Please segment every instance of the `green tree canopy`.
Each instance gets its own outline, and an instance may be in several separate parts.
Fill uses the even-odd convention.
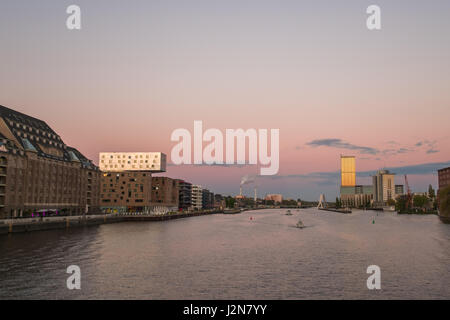
[[[427,196],[423,195],[415,195],[413,198],[413,205],[414,207],[423,208],[429,203],[429,200]]]

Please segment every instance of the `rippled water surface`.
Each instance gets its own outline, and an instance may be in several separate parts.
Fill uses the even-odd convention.
[[[162,222],[121,223],[91,227],[7,235],[0,236],[0,299],[185,299],[315,299],[334,298],[338,299],[431,298],[450,299],[450,225],[445,225],[435,216],[400,216],[393,213],[378,213],[371,211],[356,211],[348,215],[302,208],[291,216],[284,215],[285,210],[269,210],[251,211],[236,215],[213,215]],[[380,266],[382,290],[368,290],[366,268],[373,264]],[[68,290],[66,286],[68,265],[78,265],[81,269],[81,290]],[[308,228],[298,229],[294,227],[300,217]]]

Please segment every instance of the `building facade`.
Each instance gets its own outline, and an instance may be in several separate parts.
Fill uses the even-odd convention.
[[[103,212],[108,213],[141,212],[149,213],[152,205],[152,181],[151,172],[141,171],[129,171],[125,172],[103,172],[101,176],[101,208]]]
[[[395,200],[395,185],[394,180],[395,174],[391,173],[387,170],[379,170],[377,174],[372,177],[373,183],[373,198],[375,206],[382,206],[386,205],[389,200]]]
[[[441,189],[446,187],[450,185],[450,167],[446,167],[448,168],[445,168],[438,170],[438,188]]]
[[[181,210],[186,211],[190,209],[192,205],[192,184],[186,181],[179,179],[177,180],[179,191],[179,210]]]
[[[213,209],[214,207],[214,193],[211,192],[207,189],[202,189],[202,209]]]
[[[395,185],[395,198],[397,198],[399,196],[404,195],[404,185]]]
[[[159,152],[101,152],[100,157],[99,166],[101,171],[108,172],[137,171],[148,171],[154,173],[166,172],[166,154]]]
[[[283,199],[282,195],[280,194],[268,194],[265,196],[265,200],[268,201],[274,201],[275,204],[278,203],[282,204],[281,203]]]
[[[52,215],[73,215],[99,212],[100,186],[100,171],[94,164],[77,150],[66,145],[58,134],[54,131],[43,121],[0,105],[0,218],[30,217]]]
[[[350,186],[345,187],[341,186],[340,195],[341,205],[345,207],[367,207],[372,204],[373,198],[373,186],[369,185],[357,185],[352,187]]]
[[[114,213],[137,212],[148,214],[153,213],[166,213],[174,202],[177,207],[176,201],[171,194],[166,197],[165,192],[171,185],[165,177],[155,178],[157,185],[157,189],[153,189],[153,181],[152,174],[157,173],[164,172],[166,167],[166,155],[160,152],[101,152],[99,155],[100,170],[102,171],[101,180],[101,210],[106,213]],[[169,203],[158,202],[170,199]]]
[[[161,206],[169,207],[173,210],[177,211],[179,204],[179,191],[178,180],[166,177],[152,177],[152,189],[151,200],[154,205]]]
[[[191,209],[194,210],[201,210],[203,205],[203,198],[202,187],[198,185],[192,185],[191,200]]]
[[[346,187],[354,187],[356,184],[356,176],[355,157],[353,156],[342,156],[341,154],[341,186]]]

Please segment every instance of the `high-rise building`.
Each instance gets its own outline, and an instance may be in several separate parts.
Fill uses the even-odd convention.
[[[28,217],[48,215],[69,215],[99,212],[99,186],[100,172],[96,166],[76,149],[66,145],[58,134],[43,121],[0,105],[0,218]]]
[[[346,187],[354,187],[356,184],[356,178],[355,161],[355,157],[353,156],[342,156],[341,154],[341,186]]]
[[[356,185],[356,162],[354,156],[341,156],[341,177],[340,198],[342,206],[351,207],[366,207],[372,202],[373,196],[373,187],[370,185]]]
[[[386,205],[387,201],[391,199],[395,199],[395,187],[394,178],[395,174],[391,173],[387,170],[379,170],[376,175],[373,176],[373,198],[375,205],[379,206]]]
[[[404,185],[395,185],[395,198],[397,198],[399,196],[404,195]]]

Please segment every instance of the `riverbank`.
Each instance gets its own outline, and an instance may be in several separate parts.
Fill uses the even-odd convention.
[[[162,221],[199,216],[212,214],[223,213],[220,209],[215,211],[204,211],[181,213],[176,213],[161,215],[118,214],[110,214],[96,215],[76,216],[58,217],[36,218],[12,219],[0,220],[0,235],[3,234],[27,232],[79,227],[92,226],[104,224],[124,222],[149,221]]]

